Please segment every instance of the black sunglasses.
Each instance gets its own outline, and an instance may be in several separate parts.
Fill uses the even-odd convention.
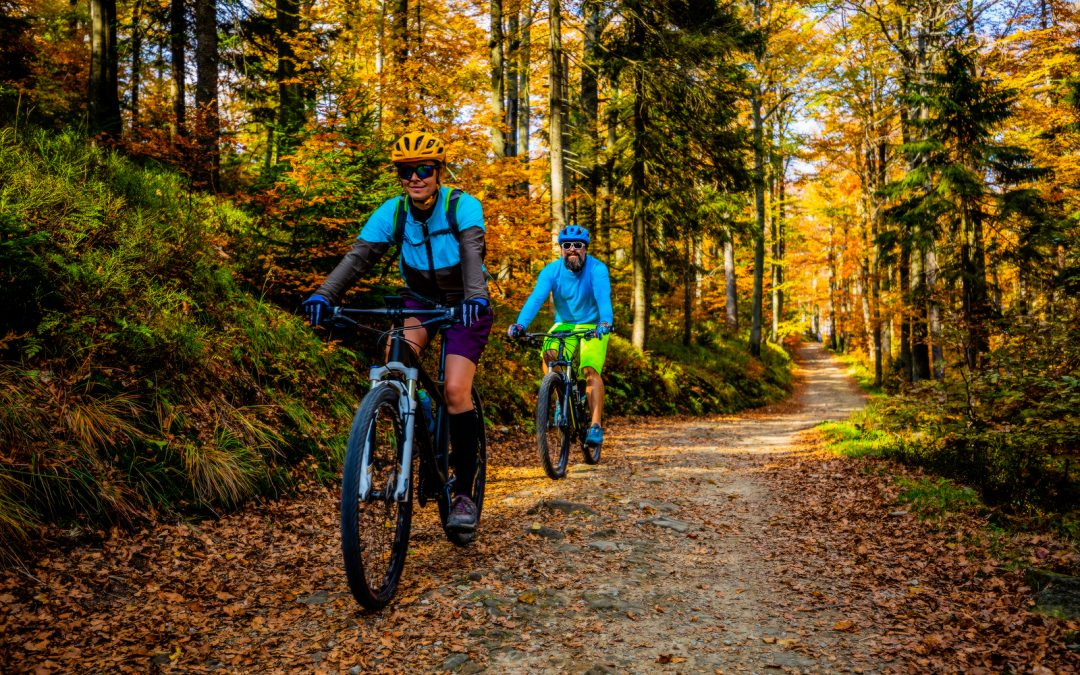
[[[438,169],[436,165],[423,164],[414,167],[399,165],[397,167],[397,173],[398,177],[404,180],[410,180],[414,174],[420,179],[424,180],[434,175]]]
[[[581,241],[575,241],[573,242],[563,242],[561,245],[562,249],[566,251],[573,250],[578,250],[584,248],[586,245],[586,243]]]

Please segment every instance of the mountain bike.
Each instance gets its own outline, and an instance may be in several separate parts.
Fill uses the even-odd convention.
[[[544,377],[539,388],[535,422],[539,457],[545,472],[552,480],[565,477],[571,444],[580,445],[586,464],[598,464],[602,446],[585,444],[590,418],[585,392],[585,380],[577,378],[574,354],[567,354],[567,342],[573,338],[592,339],[596,331],[589,329],[574,331],[560,331],[549,333],[526,333],[522,339],[529,344],[541,346],[547,337],[558,342],[556,359],[548,364],[548,372]]]
[[[442,338],[436,379],[429,378],[404,336],[404,320],[412,316],[422,320],[421,325],[444,328],[458,321],[456,308],[416,309],[395,306],[369,309],[335,307],[327,321],[332,327],[375,330],[360,324],[353,316],[384,317],[391,321],[391,329],[379,332],[389,338],[388,357],[385,365],[370,367],[371,390],[363,397],[354,418],[347,443],[342,480],[341,509],[341,544],[347,580],[353,596],[365,609],[376,610],[385,606],[393,596],[403,570],[410,535],[415,475],[415,494],[422,507],[429,501],[436,501],[445,534],[455,545],[466,545],[476,533],[451,530],[446,525],[456,487],[450,459],[449,422],[444,395],[446,341]],[[481,400],[474,386],[472,393],[473,403],[481,421],[477,453],[477,470],[468,494],[476,505],[478,525],[483,502],[486,474],[486,443]],[[425,397],[431,401],[431,417],[426,414]]]

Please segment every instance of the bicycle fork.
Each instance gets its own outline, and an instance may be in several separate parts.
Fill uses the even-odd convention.
[[[399,362],[391,362],[384,366],[371,367],[370,376],[372,389],[379,386],[390,386],[398,391],[398,412],[403,420],[405,436],[401,451],[401,462],[392,494],[386,494],[387,501],[404,502],[409,500],[412,460],[415,437],[416,419],[420,413],[416,393],[418,378],[418,369],[410,368]],[[371,457],[372,428],[365,441],[358,491],[361,500],[369,500],[372,490],[370,461]],[[386,378],[390,373],[399,373],[405,376],[405,381]]]

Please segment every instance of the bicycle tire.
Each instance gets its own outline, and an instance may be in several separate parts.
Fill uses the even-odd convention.
[[[395,591],[404,567],[411,525],[412,507],[411,489],[404,502],[389,499],[399,473],[405,435],[403,423],[398,408],[399,390],[391,385],[377,385],[363,398],[354,418],[348,441],[342,479],[341,512],[342,553],[348,585],[355,599],[367,610],[381,609],[389,602]],[[365,499],[360,496],[360,479],[365,467],[372,479],[370,494]]]
[[[477,451],[477,463],[473,483],[468,493],[477,508],[477,527],[471,532],[463,532],[447,529],[445,525],[450,512],[450,505],[445,498],[439,500],[440,516],[447,539],[456,545],[463,546],[474,540],[480,525],[486,482],[486,430],[484,422],[482,402],[475,386],[472,391],[473,404],[480,422],[479,427]]]
[[[569,428],[570,420],[566,410],[560,410],[557,417],[556,412],[564,398],[566,380],[560,373],[550,372],[543,379],[539,389],[536,416],[537,448],[542,467],[549,478],[556,480],[565,476],[572,433]]]

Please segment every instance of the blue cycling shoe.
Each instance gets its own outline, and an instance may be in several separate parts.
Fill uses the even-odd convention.
[[[593,424],[589,429],[586,436],[585,443],[588,445],[598,446],[602,444],[603,440],[603,434],[602,427],[598,424]]]

